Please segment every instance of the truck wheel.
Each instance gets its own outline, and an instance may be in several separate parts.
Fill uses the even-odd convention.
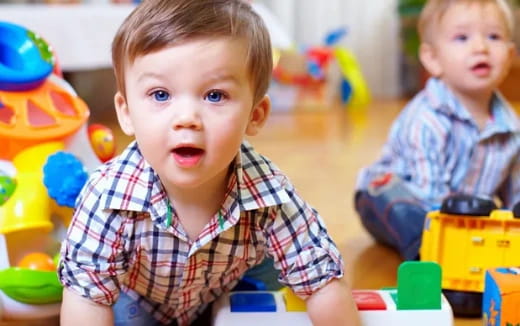
[[[457,215],[482,216],[489,216],[492,210],[497,209],[496,205],[491,199],[472,195],[462,194],[456,194],[448,196],[444,199],[440,210],[442,214],[443,213]]]
[[[520,218],[520,202],[518,202],[514,205],[513,210],[513,214],[514,218]]]
[[[452,308],[454,315],[458,317],[478,317],[482,315],[482,300],[483,294],[479,292],[456,291],[452,290],[443,290],[443,293],[450,304]]]

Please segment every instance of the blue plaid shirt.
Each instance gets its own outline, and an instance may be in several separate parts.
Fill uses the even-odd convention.
[[[506,208],[510,208],[520,200],[520,123],[514,111],[498,93],[494,93],[491,104],[491,118],[481,131],[470,114],[443,82],[435,78],[430,78],[427,83],[425,89],[415,96],[393,123],[387,142],[384,147],[381,158],[373,164],[363,169],[358,176],[357,189],[367,189],[371,181],[379,175],[389,172],[398,176],[407,183],[427,210],[440,204],[443,198],[451,193],[465,193],[500,198]]]
[[[60,279],[64,286],[80,295],[100,304],[111,305],[117,300],[120,289],[124,290],[157,319],[165,323],[176,320],[179,325],[186,325],[202,311],[205,305],[232,288],[245,271],[263,260],[266,255],[274,259],[275,267],[280,270],[280,281],[290,287],[301,297],[306,297],[319,289],[332,279],[343,276],[343,262],[336,246],[328,235],[323,222],[318,213],[299,196],[285,175],[267,159],[259,154],[247,143],[243,144],[234,163],[234,172],[230,178],[227,193],[221,208],[222,216],[214,216],[194,241],[189,239],[175,212],[170,224],[168,220],[168,200],[158,176],[144,159],[134,141],[118,158],[109,162],[93,173],[78,199],[75,212],[61,251]]]

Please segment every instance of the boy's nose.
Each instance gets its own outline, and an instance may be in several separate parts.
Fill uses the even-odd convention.
[[[174,115],[173,122],[173,128],[176,129],[188,128],[197,130],[201,128],[201,123],[200,110],[199,106],[195,103],[191,102],[189,103],[185,101],[184,103],[180,104],[179,108],[174,110],[176,111]]]
[[[479,52],[486,52],[488,49],[488,45],[486,37],[480,35],[473,38],[472,47],[474,51]]]

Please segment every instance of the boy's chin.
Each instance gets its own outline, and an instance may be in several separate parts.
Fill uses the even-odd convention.
[[[450,89],[455,93],[460,95],[464,95],[481,96],[481,95],[491,93],[497,89],[498,85],[497,83],[489,81],[481,81],[475,80],[477,81],[469,81],[466,83],[459,84],[455,84],[447,82],[445,82]]]

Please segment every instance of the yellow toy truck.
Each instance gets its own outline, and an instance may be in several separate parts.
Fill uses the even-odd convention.
[[[498,209],[492,199],[460,194],[449,196],[444,200],[440,209],[428,213],[425,220],[420,251],[420,260],[425,261],[433,261],[438,263],[443,271],[442,288],[456,315],[461,316],[480,316],[482,312],[482,300],[486,271],[491,268],[507,266],[520,266],[520,203],[515,204],[513,211]]]

